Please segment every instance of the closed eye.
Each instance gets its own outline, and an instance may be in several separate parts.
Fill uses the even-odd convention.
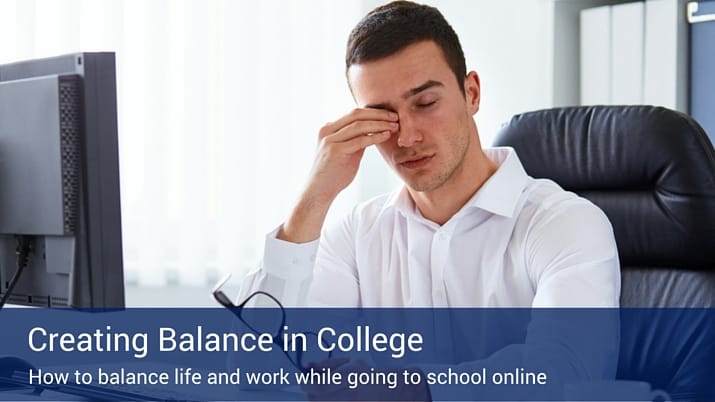
[[[425,103],[423,103],[417,104],[417,107],[422,108],[427,108],[437,103],[437,100],[434,101]]]

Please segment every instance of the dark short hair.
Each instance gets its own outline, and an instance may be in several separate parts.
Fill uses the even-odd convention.
[[[346,54],[346,72],[353,65],[378,60],[394,54],[412,44],[423,41],[434,41],[441,49],[446,61],[456,78],[460,90],[464,93],[463,81],[466,76],[466,65],[463,51],[457,35],[441,13],[436,8],[407,1],[395,1],[376,8],[369,12],[355,27],[349,35]]]

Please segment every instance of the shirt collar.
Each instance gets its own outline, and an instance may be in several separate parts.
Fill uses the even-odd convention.
[[[529,177],[526,173],[514,149],[509,147],[484,148],[485,155],[498,165],[497,169],[458,213],[468,208],[477,208],[506,217],[512,217],[517,204]],[[399,190],[393,193],[387,200],[385,207],[394,207],[405,216],[416,215],[422,217],[405,186]]]
[[[490,177],[467,203],[465,206],[480,208],[498,215],[506,217],[512,217],[518,202],[529,177],[526,173],[514,149],[509,147],[498,147],[484,149],[486,155],[494,162],[499,165],[496,172]]]

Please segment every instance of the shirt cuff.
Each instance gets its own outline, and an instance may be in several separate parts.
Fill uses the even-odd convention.
[[[273,276],[286,280],[300,280],[307,279],[312,273],[318,249],[319,239],[306,243],[294,243],[282,240],[276,237],[282,226],[282,225],[268,234],[265,241],[263,261],[263,268],[264,272]]]

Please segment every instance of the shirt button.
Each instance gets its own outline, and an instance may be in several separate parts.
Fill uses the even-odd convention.
[[[440,290],[436,290],[434,293],[434,296],[437,298],[444,298],[444,291]]]
[[[291,262],[294,265],[298,265],[299,263],[299,259],[297,258],[293,258]]]
[[[311,255],[310,260],[311,264],[312,262],[316,262],[315,261],[316,256],[315,255]]]

